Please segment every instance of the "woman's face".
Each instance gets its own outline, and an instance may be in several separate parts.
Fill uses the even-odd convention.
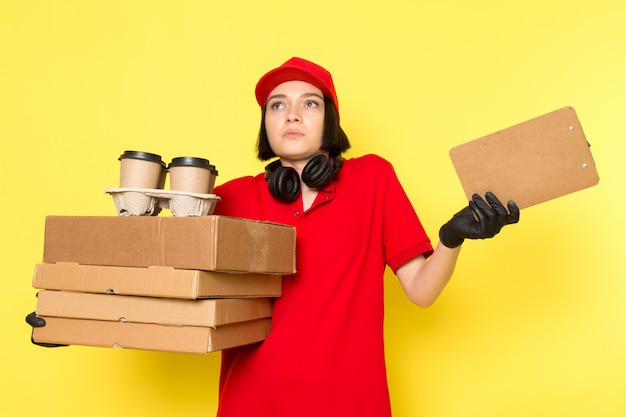
[[[320,149],[322,142],[324,127],[324,117],[325,111],[323,94],[320,89],[308,83],[301,81],[289,81],[279,85],[271,92],[267,101],[264,123],[270,145],[275,154],[284,162],[295,165],[299,162],[304,162],[321,153]]]

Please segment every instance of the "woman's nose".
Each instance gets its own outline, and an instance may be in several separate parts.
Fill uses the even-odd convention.
[[[290,110],[287,114],[287,122],[290,123],[297,122],[301,121],[301,118],[299,114],[296,110]]]

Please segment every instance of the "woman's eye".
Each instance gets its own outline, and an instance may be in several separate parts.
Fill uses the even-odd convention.
[[[283,103],[281,102],[274,102],[270,104],[271,109],[276,110],[283,109],[285,107]]]
[[[312,108],[317,107],[319,106],[318,102],[314,101],[307,101],[305,104],[306,107]]]

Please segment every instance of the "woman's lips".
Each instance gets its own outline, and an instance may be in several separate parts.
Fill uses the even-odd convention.
[[[288,129],[283,133],[283,137],[286,138],[296,138],[300,137],[304,135],[300,130],[294,129]]]

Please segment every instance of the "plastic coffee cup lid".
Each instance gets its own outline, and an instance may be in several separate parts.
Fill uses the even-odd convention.
[[[169,165],[169,168],[176,167],[197,167],[201,168],[210,169],[211,166],[208,160],[204,158],[185,156],[173,158]]]
[[[135,159],[148,161],[158,163],[164,165],[164,163],[160,155],[146,152],[138,151],[134,151],[126,150],[117,160],[126,159],[124,158],[131,159]]]

